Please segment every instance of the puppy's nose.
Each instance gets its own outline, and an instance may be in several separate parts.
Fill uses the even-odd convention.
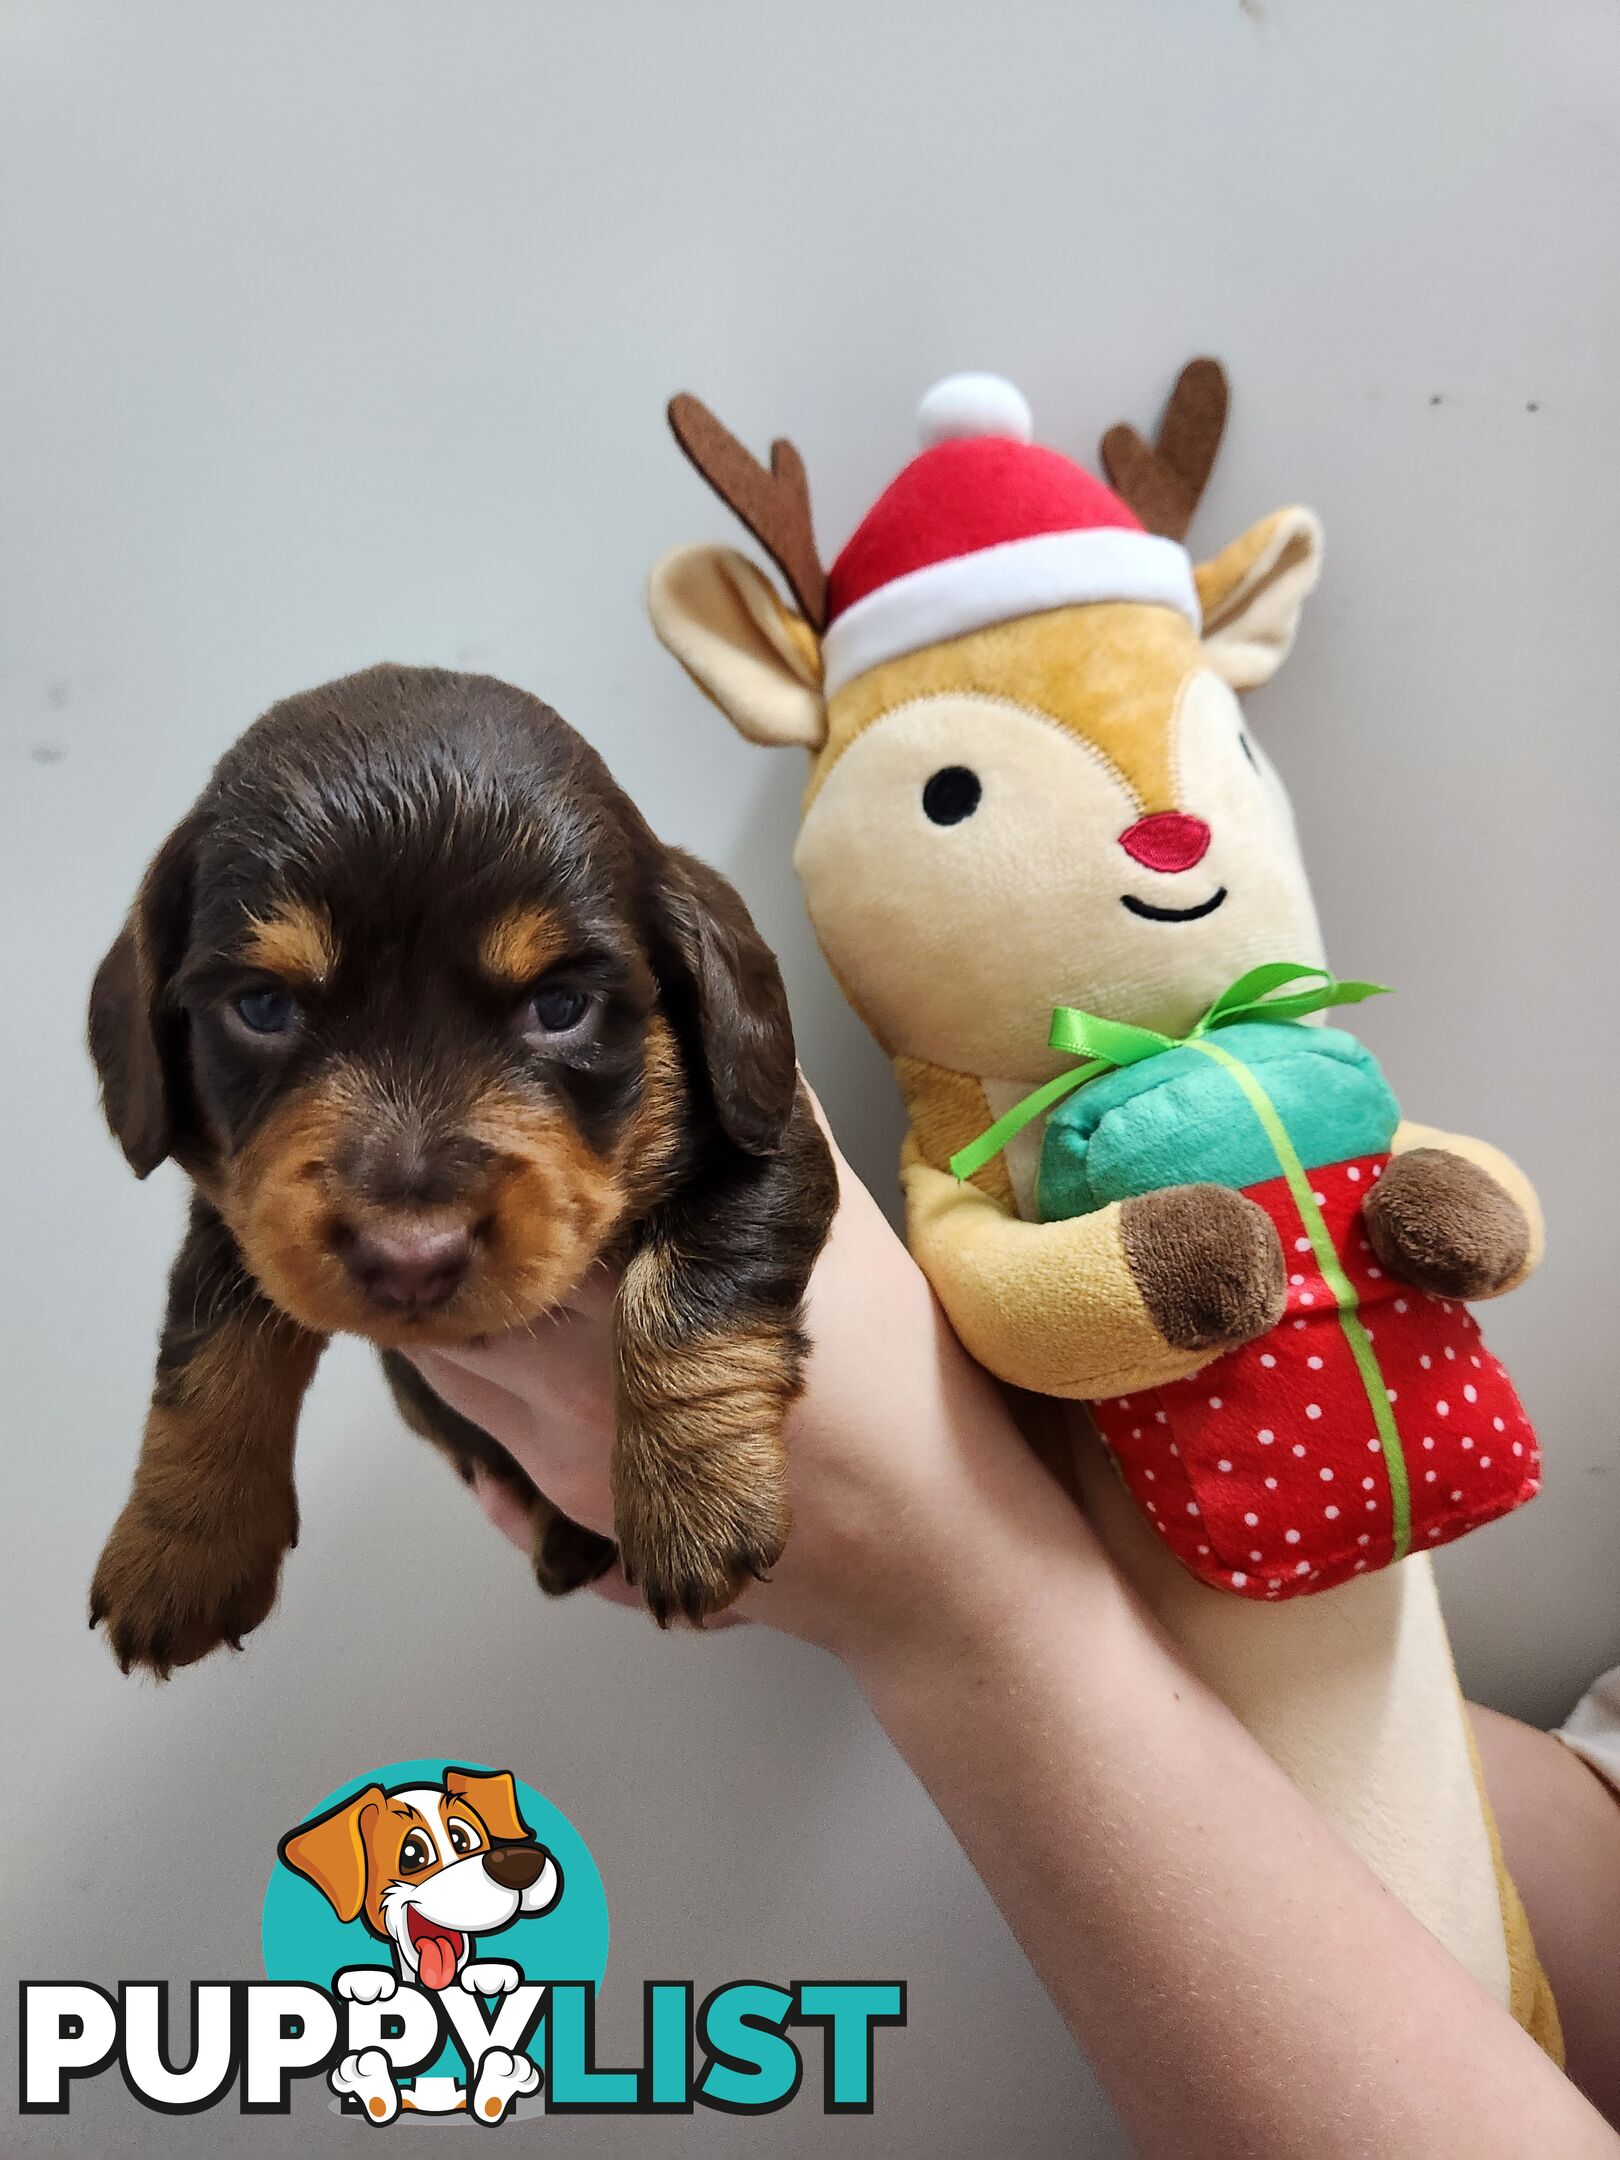
[[[473,1244],[467,1226],[405,1221],[393,1224],[374,1224],[352,1230],[342,1242],[344,1260],[352,1277],[376,1304],[398,1311],[427,1311],[446,1303],[466,1276]]]
[[[485,1853],[483,1863],[486,1874],[502,1888],[519,1892],[530,1887],[539,1877],[547,1864],[547,1855],[537,1846],[520,1845],[493,1848]]]
[[[1194,867],[1205,855],[1212,839],[1209,824],[1197,817],[1175,811],[1146,815],[1119,835],[1119,843],[1133,860],[1150,869],[1175,873]]]

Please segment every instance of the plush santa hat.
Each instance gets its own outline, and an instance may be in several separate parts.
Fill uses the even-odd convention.
[[[1097,601],[1149,602],[1176,608],[1199,628],[1200,612],[1190,555],[1177,541],[1148,532],[1119,496],[1071,459],[1032,442],[1031,410],[1015,385],[991,374],[947,377],[925,396],[918,412],[922,450],[881,495],[830,568],[822,653],[827,694],[885,660],[988,626],[1068,604]]]

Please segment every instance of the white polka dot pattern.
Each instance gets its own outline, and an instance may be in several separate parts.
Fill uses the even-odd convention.
[[[1315,1593],[1391,1561],[1397,1512],[1389,1464],[1334,1296],[1318,1265],[1282,1178],[1246,1191],[1271,1217],[1294,1262],[1283,1319],[1262,1341],[1231,1352],[1191,1379],[1148,1395],[1094,1405],[1096,1423],[1153,1529],[1200,1579],[1261,1601]],[[1383,1165],[1379,1157],[1312,1170],[1327,1228],[1366,1325],[1399,1445],[1395,1476],[1407,1486],[1411,1550],[1445,1543],[1527,1501],[1539,1486],[1539,1457],[1533,1432],[1502,1365],[1485,1351],[1466,1308],[1391,1281],[1371,1263],[1358,1211]],[[1182,1503],[1161,1511],[1149,1503],[1167,1487]],[[1339,1496],[1351,1486],[1353,1508]],[[1434,1385],[1448,1365],[1448,1385]]]

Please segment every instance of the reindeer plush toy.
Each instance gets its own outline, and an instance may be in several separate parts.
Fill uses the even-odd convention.
[[[1112,1552],[1198,1670],[1396,1892],[1554,2054],[1558,2025],[1480,1784],[1427,1552],[1530,1497],[1540,1474],[1530,1426],[1462,1303],[1512,1289],[1540,1257],[1540,1212],[1519,1170],[1488,1146],[1403,1121],[1374,1060],[1349,1033],[1309,1023],[1377,988],[1328,976],[1286,794],[1246,727],[1237,697],[1276,671],[1320,568],[1321,531],[1306,509],[1279,510],[1199,566],[1181,544],[1216,454],[1227,407],[1223,372],[1207,359],[1183,371],[1154,448],[1121,426],[1102,445],[1112,488],[1032,437],[1028,406],[998,377],[952,377],[923,400],[922,446],[823,573],[798,454],[777,441],[767,471],[692,397],[669,408],[681,447],[776,561],[796,607],[745,556],[717,546],[677,549],[653,571],[649,603],[657,634],[746,737],[811,755],[796,862],[819,940],[849,997],[893,1059],[911,1121],[902,1164],[911,1246],[968,1350],[1009,1384],[1090,1407],[1080,1447],[1084,1502]]]

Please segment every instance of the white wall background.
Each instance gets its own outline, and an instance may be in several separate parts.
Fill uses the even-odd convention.
[[[876,2119],[830,2125],[802,2102],[769,2124],[568,2122],[528,2133],[585,2155],[752,2150],[970,2156],[1116,2153],[1112,2118],[986,1898],[838,1671],[765,1634],[673,1641],[591,1603],[547,1609],[433,1457],[395,1425],[365,1354],[351,1345],[322,1370],[301,1453],[306,1526],[278,1614],[247,1650],[158,1687],[122,1679],[82,1619],[86,1578],[131,1466],[181,1187],[173,1172],[137,1189],[99,1127],[80,1037],[83,991],[145,859],[225,743],[274,696],[384,656],[488,668],[544,693],[597,742],[661,828],[729,869],[784,955],[808,1066],[858,1167],[886,1193],[900,1127],[890,1082],[813,951],[787,864],[799,772],[737,741],[653,643],[638,606],[645,568],[672,541],[729,531],[663,432],[666,395],[696,387],[754,444],[790,430],[807,454],[829,551],[908,453],[917,393],[948,368],[990,365],[1023,383],[1047,438],[1085,454],[1116,416],[1150,421],[1178,363],[1208,348],[1231,366],[1236,416],[1197,536],[1211,549],[1267,507],[1303,497],[1326,517],[1330,567],[1292,662],[1254,712],[1295,791],[1338,963],[1402,987],[1365,1025],[1415,1115],[1497,1137],[1539,1177],[1554,1239],[1543,1276],[1490,1323],[1544,1431],[1545,1497],[1441,1560],[1465,1683],[1485,1699],[1548,1720],[1620,1649],[1620,1467],[1615,1406],[1617,672],[1620,22],[1606,0],[1359,0],[824,0],[813,9],[762,1],[10,0],[1,9],[0,798],[6,1012],[4,1686],[9,1788],[0,1940],[21,1975],[252,1975],[259,1895],[276,1836],[332,1783],[381,1759],[438,1749],[514,1763],[568,1809],[598,1853],[616,1924],[602,2038],[633,2045],[644,1975],[906,1975],[913,2026],[882,2043]],[[370,2133],[303,2103],[300,2125],[140,2116],[114,2080],[60,2122],[10,2123],[5,2152],[145,2155],[359,2151]]]

